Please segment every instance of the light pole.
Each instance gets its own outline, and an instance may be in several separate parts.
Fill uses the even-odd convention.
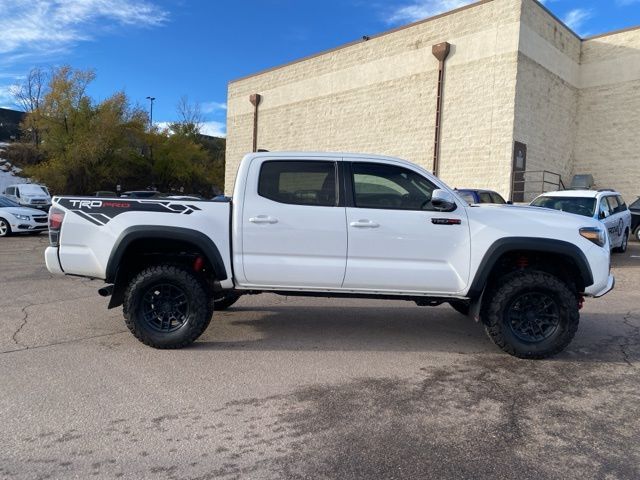
[[[150,102],[150,129],[152,129],[153,125],[153,103],[156,98],[151,96],[147,96],[146,99],[148,99]]]

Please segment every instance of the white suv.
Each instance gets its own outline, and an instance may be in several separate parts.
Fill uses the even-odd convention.
[[[532,206],[544,207],[593,218],[598,220],[605,224],[609,235],[611,248],[616,252],[622,253],[626,251],[631,228],[631,214],[621,195],[616,191],[608,189],[601,190],[572,190],[549,192],[543,194],[531,202]]]

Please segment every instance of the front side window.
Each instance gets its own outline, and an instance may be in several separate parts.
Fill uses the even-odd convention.
[[[436,189],[435,185],[417,173],[401,167],[386,164],[368,163],[352,163],[353,176],[354,200],[356,207],[361,208],[391,209],[402,210],[433,210],[431,203],[432,192]]]
[[[618,203],[617,197],[613,196],[609,196],[608,195],[607,200],[611,214],[619,213],[620,209],[620,205]]]
[[[262,164],[259,177],[258,195],[280,203],[315,206],[336,206],[337,202],[336,187],[336,166],[334,162],[316,161],[268,161]]]
[[[506,202],[502,196],[495,192],[491,192],[491,196],[494,204],[506,204]]]
[[[480,203],[493,203],[493,200],[489,192],[479,192]]]
[[[623,212],[628,210],[628,208],[622,197],[623,196],[618,195],[616,198],[619,205],[617,212]]]
[[[609,217],[611,213],[606,197],[604,197],[600,200],[599,207],[599,218],[602,219]]]

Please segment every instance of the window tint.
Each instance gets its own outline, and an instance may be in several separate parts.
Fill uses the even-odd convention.
[[[430,202],[435,185],[420,175],[407,169],[390,165],[370,163],[352,163],[355,207],[362,208],[395,209],[400,210],[434,210]]]
[[[491,196],[493,200],[493,203],[498,204],[506,204],[506,202],[503,198],[502,196],[495,192],[491,192]]]
[[[493,201],[489,192],[479,192],[480,203],[493,203]]]
[[[9,195],[14,195],[14,188],[12,187],[8,187],[6,190],[6,194]]]
[[[258,194],[264,197],[280,203],[316,206],[336,206],[336,179],[335,172],[336,168],[334,162],[313,161],[266,161],[261,167],[259,179]]]

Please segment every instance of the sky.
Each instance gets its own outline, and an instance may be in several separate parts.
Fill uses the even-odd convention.
[[[471,3],[464,0],[95,0],[0,0],[0,107],[15,107],[11,93],[12,86],[20,83],[31,68],[70,65],[75,68],[95,70],[96,79],[88,92],[99,101],[122,89],[133,101],[148,109],[148,96],[155,96],[153,122],[169,122],[177,119],[176,106],[180,98],[186,95],[191,102],[200,104],[205,119],[204,132],[213,135],[225,136],[226,100],[227,83],[231,80],[349,42]],[[546,0],[544,5],[577,33],[584,37],[640,24],[640,0]]]

